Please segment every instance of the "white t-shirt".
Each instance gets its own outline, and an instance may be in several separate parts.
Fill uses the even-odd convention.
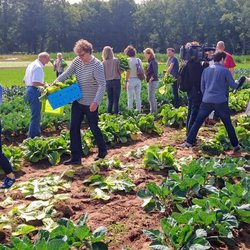
[[[137,76],[137,69],[136,64],[140,63],[140,64],[143,69],[142,61],[138,58],[133,57],[129,57],[128,59],[129,61],[130,73],[129,77],[132,78],[136,78]]]
[[[27,68],[25,73],[24,80],[26,86],[32,86],[32,83],[35,82],[43,83],[44,81],[44,73],[43,68],[44,66],[38,59],[29,64]]]

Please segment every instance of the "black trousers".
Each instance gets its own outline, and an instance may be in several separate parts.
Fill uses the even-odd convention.
[[[83,155],[82,145],[81,138],[81,132],[80,134],[82,119],[83,121],[84,116],[86,116],[87,120],[88,120],[91,131],[93,134],[96,142],[99,149],[99,154],[105,153],[107,151],[105,142],[101,131],[98,125],[98,109],[94,112],[90,112],[89,107],[90,106],[80,104],[76,101],[74,101],[72,105],[71,114],[70,135],[70,146],[72,159],[77,160],[81,159]]]

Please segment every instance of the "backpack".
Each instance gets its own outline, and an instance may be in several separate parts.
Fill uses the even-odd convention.
[[[188,75],[188,69],[187,71],[188,67],[187,68],[188,64],[188,63],[181,66],[181,67],[178,72],[177,81],[178,88],[183,92],[187,92],[189,90],[190,86],[188,80],[187,73]]]
[[[139,80],[144,80],[145,79],[144,70],[141,65],[139,59],[137,59],[138,63],[136,65],[136,73]]]

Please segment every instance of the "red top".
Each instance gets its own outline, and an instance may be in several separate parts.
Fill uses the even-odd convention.
[[[233,58],[231,54],[227,52],[224,52],[227,54],[226,59],[224,66],[229,69],[230,68],[234,68],[236,65]]]

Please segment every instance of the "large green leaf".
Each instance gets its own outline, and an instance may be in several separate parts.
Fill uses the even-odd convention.
[[[52,165],[56,165],[59,164],[60,160],[60,154],[56,151],[52,151],[54,152],[51,152],[48,154],[47,155],[49,161]]]
[[[36,230],[37,230],[36,227],[29,225],[25,224],[21,224],[17,226],[15,230],[16,231],[12,233],[13,236],[24,235],[22,234],[27,234]]]
[[[83,240],[87,237],[90,236],[90,231],[87,225],[85,224],[81,226],[77,226],[79,227],[75,228],[74,235],[79,239],[82,241]]]
[[[50,241],[49,240],[47,247],[48,245],[48,249],[51,250],[68,250],[70,249],[68,243],[61,239],[54,239]]]

